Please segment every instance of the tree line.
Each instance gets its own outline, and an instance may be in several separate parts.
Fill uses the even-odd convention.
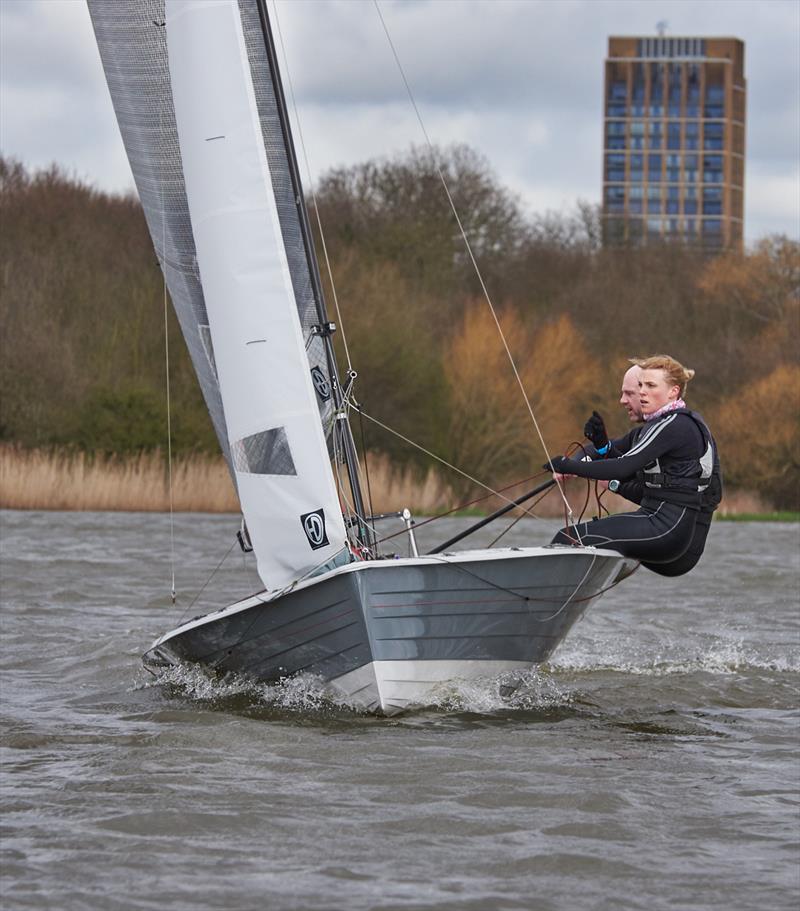
[[[523,385],[550,454],[580,440],[584,419],[596,407],[614,432],[627,429],[616,396],[629,357],[666,352],[698,371],[689,388],[689,403],[705,414],[718,440],[728,485],[756,492],[783,508],[800,509],[800,244],[785,237],[766,237],[750,251],[710,257],[692,248],[668,243],[639,248],[602,248],[597,208],[582,203],[572,212],[529,215],[477,153],[463,145],[435,151],[419,150],[326,173],[308,202],[318,212],[332,273],[322,272],[331,318],[341,323],[336,338],[340,364],[359,371],[354,394],[367,414],[401,434],[390,434],[368,419],[352,422],[359,447],[386,453],[397,466],[428,465],[428,458],[401,438],[407,437],[492,486],[539,470],[545,455],[519,387]],[[34,173],[15,160],[0,158],[0,329],[2,333],[0,439],[29,447],[64,446],[91,452],[124,454],[164,447],[166,440],[164,305],[162,279],[137,198],[98,191],[55,167]],[[170,350],[173,447],[177,453],[214,452],[218,447],[171,307],[166,318]],[[483,289],[488,292],[517,368],[515,377]],[[469,253],[442,186],[443,175],[471,248]],[[471,486],[458,475],[446,475],[457,491]]]

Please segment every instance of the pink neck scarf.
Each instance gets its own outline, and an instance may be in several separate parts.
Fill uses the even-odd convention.
[[[643,415],[643,419],[646,423],[654,420],[669,412],[686,408],[685,402],[679,397],[678,399],[663,406],[659,409],[651,414],[647,415]]]

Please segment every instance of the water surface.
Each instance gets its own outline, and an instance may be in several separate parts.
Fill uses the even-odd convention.
[[[178,516],[173,530],[177,604],[171,605],[170,521],[162,515],[4,512],[2,516],[2,907],[9,909],[439,909],[796,909],[800,898],[800,714],[800,612],[798,608],[798,525],[715,523],[703,562],[690,576],[671,581],[641,571],[591,607],[547,665],[528,675],[514,697],[504,700],[498,679],[447,688],[432,707],[389,720],[363,716],[328,701],[315,680],[301,679],[270,687],[230,681],[212,684],[196,671],[180,670],[157,682],[139,666],[142,650],[178,620],[221,605],[258,588],[253,568],[235,549],[208,582],[230,545],[238,523],[232,516]],[[519,522],[503,543],[536,545],[550,540],[554,523]],[[423,546],[446,539],[469,520],[454,519],[420,529]],[[501,526],[476,535],[475,544],[490,542]]]

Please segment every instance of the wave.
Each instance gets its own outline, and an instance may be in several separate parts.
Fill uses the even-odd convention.
[[[701,653],[693,656],[666,656],[657,653],[644,659],[634,656],[612,658],[604,649],[574,648],[546,664],[521,673],[507,673],[468,680],[458,679],[441,684],[432,694],[426,705],[414,710],[489,716],[510,712],[528,712],[545,713],[578,710],[582,697],[574,686],[594,674],[664,677],[690,676],[695,674],[732,675],[754,672],[791,673],[800,670],[800,654],[766,659],[740,642],[715,642]],[[325,717],[363,716],[363,712],[349,704],[320,677],[309,674],[300,674],[269,683],[259,682],[234,674],[214,678],[196,666],[181,665],[164,669],[157,677],[139,684],[137,688],[160,688],[163,692],[223,710],[248,713],[285,713]]]
[[[800,671],[800,649],[777,656],[764,655],[741,640],[716,640],[694,655],[666,655],[661,652],[644,657],[639,655],[609,655],[604,647],[573,647],[553,658],[546,667],[554,672],[616,672],[635,675],[661,676],[706,673],[723,675],[761,671],[788,673]]]

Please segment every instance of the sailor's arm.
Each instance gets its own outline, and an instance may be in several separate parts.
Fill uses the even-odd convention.
[[[570,474],[600,480],[623,480],[634,477],[640,471],[656,459],[675,448],[680,442],[680,432],[668,417],[662,424],[644,433],[627,452],[618,458],[606,458],[588,462],[580,461],[559,456],[551,459],[552,469],[561,474]]]

